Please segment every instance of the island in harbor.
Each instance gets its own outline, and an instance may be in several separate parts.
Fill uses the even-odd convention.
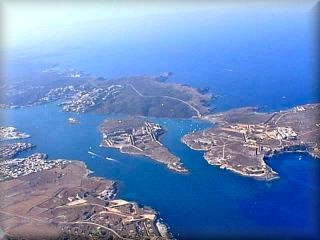
[[[32,149],[34,146],[33,144],[29,143],[22,142],[18,142],[10,143],[11,140],[18,140],[28,138],[31,136],[27,133],[19,132],[16,128],[12,127],[6,127],[0,126],[0,161],[13,158],[20,154],[21,152]]]
[[[265,161],[265,157],[282,152],[286,152],[305,151],[317,158],[320,158],[319,139],[320,141],[320,124],[319,120],[320,104],[306,104],[308,105],[298,106],[284,111],[268,113],[257,112],[254,108],[246,108],[234,109],[223,113],[205,116],[203,119],[213,122],[215,126],[211,128],[185,135],[182,140],[186,145],[195,150],[200,150],[205,152],[204,157],[209,164],[220,166],[220,168],[227,169],[239,174],[261,180],[270,180],[278,177],[277,173],[269,167]]]
[[[30,137],[30,135],[22,132],[17,131],[17,129],[13,127],[0,127],[0,141],[14,140],[28,138]]]
[[[141,207],[136,203],[116,198],[117,192],[117,183],[113,181],[89,176],[89,171],[83,162],[60,159],[54,160],[47,160],[47,154],[36,153],[27,157],[21,158],[8,158],[0,162],[0,187],[1,191],[0,200],[0,227],[8,239],[137,239],[168,239],[172,237],[167,230],[166,225],[160,222],[156,211],[148,207]]]
[[[131,117],[127,119],[107,120],[99,127],[103,137],[101,146],[115,148],[119,149],[122,153],[143,155],[166,165],[171,170],[181,173],[187,173],[188,171],[182,164],[179,158],[172,154],[158,139],[166,133],[165,129],[158,124],[149,121],[141,117]]]

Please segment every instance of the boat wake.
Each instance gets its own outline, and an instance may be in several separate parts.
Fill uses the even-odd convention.
[[[115,159],[110,157],[103,157],[103,156],[98,154],[91,151],[88,151],[88,155],[89,154],[93,156],[101,158],[109,161],[117,162],[119,161]]]

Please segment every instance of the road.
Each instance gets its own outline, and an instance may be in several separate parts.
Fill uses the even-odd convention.
[[[93,225],[107,230],[111,232],[120,239],[127,240],[132,240],[134,239],[127,238],[120,236],[117,232],[112,229],[102,225],[96,223],[88,222],[77,221],[73,222],[59,222],[59,224],[84,224]]]
[[[201,118],[201,114],[200,111],[190,104],[190,103],[180,99],[174,97],[168,96],[151,96],[147,95],[149,96],[144,95],[135,88],[132,84],[128,84],[132,89],[134,91],[141,97],[151,97],[149,98],[156,97],[161,97],[174,100],[178,101],[187,105],[196,112],[197,117]]]
[[[74,222],[58,222],[58,224],[87,224],[92,225],[103,228],[111,232],[120,239],[127,240],[131,240],[130,238],[126,238],[121,236],[115,231],[112,229],[107,227],[100,224],[89,222],[80,221],[76,221]],[[38,219],[33,217],[20,215],[21,214],[11,213],[6,211],[0,210],[0,213],[14,217],[16,217],[28,220],[30,221],[31,220],[43,223],[49,224],[49,222],[44,220]],[[109,212],[109,213],[116,214],[118,215],[118,214],[113,212]],[[98,205],[96,206],[102,206],[100,205],[96,204]],[[141,219],[140,219],[138,220],[143,220]]]
[[[274,125],[277,125],[278,122],[281,118],[290,113],[291,112],[286,112],[288,113],[284,113],[279,116],[279,118],[275,121]]]
[[[0,210],[0,213],[11,216],[20,218],[28,220],[31,220],[43,223],[48,223],[48,221],[43,220],[31,217],[20,215],[21,214],[11,213],[6,211]]]

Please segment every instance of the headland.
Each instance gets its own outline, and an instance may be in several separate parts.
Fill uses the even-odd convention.
[[[201,131],[185,135],[181,140],[191,148],[197,150],[205,151],[204,157],[209,164],[220,166],[220,168],[227,169],[239,174],[261,180],[270,180],[278,177],[278,174],[268,166],[264,159],[267,156],[283,152],[288,152],[305,151],[317,158],[320,158],[319,139],[320,141],[320,124],[319,122],[320,104],[306,104],[308,105],[298,106],[284,111],[267,113],[258,112],[252,108],[246,108],[234,109],[223,113],[205,116],[203,119],[211,121],[215,123],[214,127]]]
[[[137,76],[108,79],[101,77],[92,77],[79,71],[72,69],[59,70],[55,68],[30,76],[32,80],[28,81],[23,84],[14,84],[1,86],[5,95],[0,103],[0,107],[14,108],[44,104],[55,101],[60,100],[60,106],[63,111],[80,113],[93,111],[99,113],[119,113],[128,115],[160,117],[179,118],[200,117],[210,112],[209,105],[214,96],[208,92],[204,92],[198,89],[185,85],[167,82],[166,81],[173,73],[165,73],[155,76]]]
[[[90,172],[82,161],[69,161],[64,159],[48,160],[46,154],[35,153],[27,157],[19,158],[12,154],[4,154],[0,163],[0,226],[8,239],[138,239],[168,239],[172,237],[168,232],[166,226],[159,221],[158,213],[150,207],[143,207],[134,202],[116,198],[117,192],[117,183],[111,180],[89,176]]]
[[[165,134],[165,129],[161,126],[145,119],[141,117],[132,117],[127,119],[107,120],[99,127],[103,137],[101,146],[105,147],[118,148],[122,153],[142,155],[164,164],[171,170],[181,173],[187,173],[188,171],[182,164],[179,158],[172,154],[159,140],[161,136]]]

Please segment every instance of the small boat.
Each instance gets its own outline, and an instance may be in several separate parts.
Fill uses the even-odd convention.
[[[98,154],[91,151],[88,151],[88,155],[89,154],[93,156],[97,157],[111,161],[118,162],[117,160],[110,157],[105,157],[105,158],[102,156]]]
[[[109,157],[105,157],[106,160],[118,162],[116,159]]]
[[[79,124],[80,123],[77,119],[73,118],[69,117],[71,118],[68,118],[69,123],[72,124]]]
[[[97,157],[101,157],[101,156],[91,151],[88,151],[89,154]]]

